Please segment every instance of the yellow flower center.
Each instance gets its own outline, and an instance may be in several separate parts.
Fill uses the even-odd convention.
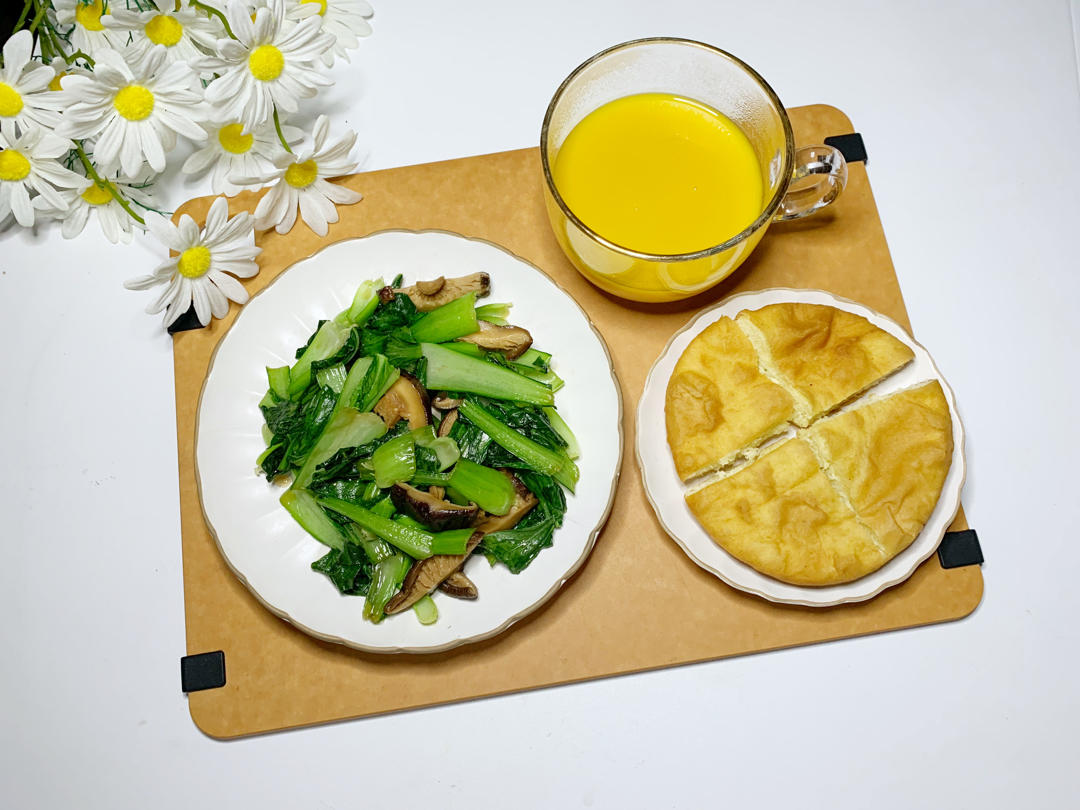
[[[106,187],[95,182],[81,193],[81,198],[91,205],[97,206],[105,204],[113,199],[112,195]]]
[[[22,98],[18,91],[6,83],[0,82],[0,117],[11,117],[16,115],[23,109],[24,103]]]
[[[13,149],[0,150],[0,181],[20,181],[27,177],[31,169],[30,161],[21,153]]]
[[[183,25],[173,17],[165,14],[159,14],[152,18],[144,27],[145,34],[152,43],[171,47],[179,43],[183,35]]]
[[[179,273],[186,278],[194,279],[201,277],[207,273],[211,266],[211,251],[205,246],[197,245],[184,250],[181,254],[177,265]]]
[[[154,109],[155,100],[152,92],[143,86],[134,84],[122,88],[116,95],[114,99],[114,107],[121,116],[132,121],[140,121],[148,117]]]
[[[284,56],[278,48],[269,44],[264,44],[252,51],[249,57],[249,69],[253,76],[258,80],[266,82],[278,78],[284,69]]]
[[[218,133],[218,137],[220,144],[225,151],[235,154],[242,154],[247,152],[251,149],[253,142],[253,134],[244,134],[242,124],[238,123],[233,123],[221,128]]]
[[[80,2],[76,2],[75,16],[76,22],[87,30],[94,31],[101,31],[105,29],[100,20],[103,13],[102,0],[95,0],[87,5]]]
[[[294,163],[287,168],[284,175],[286,182],[290,185],[296,188],[302,189],[311,185],[317,177],[317,164],[313,159],[302,163]]]
[[[301,0],[302,4],[316,3],[320,6],[319,15],[324,16],[327,10],[327,0]]]
[[[61,79],[65,76],[70,74],[64,72],[60,72],[49,82],[48,89],[51,91],[58,91],[62,90],[61,83]]]

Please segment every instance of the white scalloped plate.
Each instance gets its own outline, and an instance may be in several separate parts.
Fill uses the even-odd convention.
[[[605,343],[576,302],[539,269],[493,244],[444,232],[389,231],[332,245],[292,266],[243,308],[215,352],[201,395],[195,441],[197,478],[205,518],[229,566],[267,608],[313,636],[373,653],[434,653],[494,636],[547,601],[583,565],[609,513],[620,469],[622,443],[620,391]],[[479,557],[470,561],[466,571],[479,588],[479,599],[470,602],[435,594],[440,617],[434,625],[421,626],[411,610],[376,625],[362,619],[363,598],[341,596],[326,578],[309,568],[327,550],[297,525],[277,501],[282,491],[257,475],[254,462],[264,447],[259,402],[268,386],[264,367],[289,364],[321,318],[329,318],[347,306],[360,281],[403,273],[407,281],[477,272],[489,272],[492,284],[491,301],[512,302],[512,320],[532,331],[536,346],[552,353],[554,366],[567,385],[556,395],[557,407],[581,443],[580,482],[552,545],[518,576]]]
[[[696,563],[729,585],[774,602],[820,607],[863,601],[907,579],[922,562],[933,554],[958,510],[965,472],[963,427],[957,413],[953,393],[926,349],[912,339],[898,323],[857,303],[824,291],[775,288],[736,295],[705,311],[675,334],[649,373],[638,408],[636,452],[646,494],[665,530]],[[767,576],[731,556],[710,538],[688,507],[684,497],[686,489],[676,473],[667,441],[664,412],[667,383],[676,363],[692,339],[720,317],[781,302],[800,302],[833,306],[862,316],[908,345],[915,352],[915,360],[905,369],[871,389],[864,397],[882,395],[935,378],[941,383],[951,413],[954,445],[953,460],[937,504],[919,537],[906,549],[877,571],[853,582],[827,587],[805,587],[785,583]]]

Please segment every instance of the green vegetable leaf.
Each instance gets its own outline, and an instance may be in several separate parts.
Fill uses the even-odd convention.
[[[417,310],[411,299],[406,295],[398,293],[390,301],[380,303],[366,323],[365,330],[375,333],[389,333],[402,326],[409,326],[421,318],[424,314]]]
[[[346,334],[345,340],[337,351],[326,357],[312,360],[310,368],[313,372],[339,364],[348,364],[356,355],[360,347],[361,339],[359,330],[351,327]]]
[[[341,550],[332,549],[324,556],[311,564],[312,569],[326,575],[343,595],[366,595],[369,589],[373,566],[362,548],[352,543],[346,543]]]
[[[524,570],[544,548],[550,547],[553,543],[553,535],[558,526],[554,519],[546,519],[529,526],[520,525],[515,529],[487,534],[483,538],[479,547],[482,552],[505,565],[512,573],[517,574]]]

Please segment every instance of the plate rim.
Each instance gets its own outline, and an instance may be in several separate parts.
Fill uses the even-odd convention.
[[[197,498],[204,523],[227,567],[264,608],[274,615],[314,638],[363,652],[382,655],[408,654],[425,655],[443,652],[496,637],[549,602],[580,569],[592,553],[599,535],[610,517],[623,467],[625,447],[625,405],[621,384],[606,340],[585,309],[558,281],[540,267],[506,247],[490,240],[444,229],[430,228],[425,229],[385,228],[360,236],[348,237],[323,245],[319,249],[284,266],[266,285],[251,296],[246,304],[240,307],[233,321],[214,345],[201,385],[196,407],[192,451]],[[596,524],[589,532],[581,554],[547,591],[531,604],[511,616],[491,630],[431,646],[398,645],[374,646],[316,630],[297,620],[282,609],[270,604],[235,566],[223,547],[217,531],[205,509],[202,476],[199,466],[199,448],[203,401],[206,388],[213,374],[219,350],[249,304],[268,290],[298,264],[315,258],[326,250],[345,243],[354,242],[389,233],[413,235],[438,234],[488,246],[501,251],[532,270],[539,273],[578,309],[599,343],[607,362],[618,406],[616,463],[606,503]]]
[[[774,603],[819,608],[825,608],[868,601],[886,590],[904,582],[935,552],[960,508],[962,492],[967,479],[966,446],[966,431],[957,407],[954,393],[930,352],[912,336],[911,332],[896,320],[857,301],[820,288],[801,288],[777,286],[733,294],[700,311],[670,337],[647,373],[635,416],[635,455],[646,497],[664,531],[692,561],[730,587]],[[669,525],[650,488],[642,453],[642,421],[644,417],[642,402],[645,392],[653,385],[658,366],[668,355],[674,342],[683,334],[694,329],[699,322],[718,309],[729,306],[740,298],[750,298],[772,293],[789,294],[819,294],[845,305],[874,315],[896,326],[910,342],[925,353],[945,393],[950,412],[960,429],[959,442],[954,435],[954,446],[958,449],[959,477],[954,490],[940,495],[935,509],[944,501],[948,517],[943,522],[942,532],[933,543],[928,543],[927,550],[913,555],[910,567],[889,578],[872,591],[844,596],[828,601],[779,596],[762,589],[737,582],[714,566],[701,559]],[[775,580],[775,582],[809,595],[821,591],[811,586],[802,586]],[[921,532],[907,548],[911,549],[922,536]],[[740,563],[733,555],[716,545],[725,554]],[[842,586],[859,583],[858,578],[849,583],[838,583]],[[943,500],[948,495],[955,503]]]

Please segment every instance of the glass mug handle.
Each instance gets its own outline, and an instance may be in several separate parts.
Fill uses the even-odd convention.
[[[801,218],[814,213],[835,201],[843,190],[848,178],[847,164],[842,154],[835,147],[820,145],[797,148],[795,155],[795,166],[789,186],[774,217],[774,221],[787,221]]]

